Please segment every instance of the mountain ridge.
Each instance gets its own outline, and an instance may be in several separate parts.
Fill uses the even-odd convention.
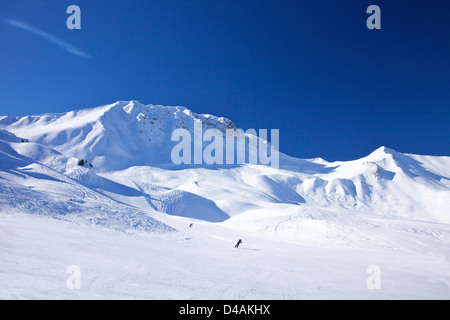
[[[261,165],[246,164],[236,165],[175,165],[170,163],[171,133],[176,129],[192,130],[195,121],[201,120],[205,129],[213,128],[223,132],[237,130],[232,121],[225,118],[195,113],[184,107],[171,107],[148,105],[132,100],[64,113],[22,117],[0,117],[0,124],[2,131],[2,157],[9,160],[0,169],[6,176],[6,181],[23,185],[23,181],[11,178],[6,172],[13,169],[25,176],[36,169],[35,177],[43,173],[37,167],[41,166],[61,180],[60,174],[94,192],[124,205],[150,214],[154,218],[160,213],[214,222],[221,222],[249,212],[271,210],[282,217],[287,208],[308,207],[356,212],[366,212],[386,216],[450,223],[450,217],[446,210],[450,205],[450,157],[441,157],[404,154],[384,146],[380,147],[361,159],[329,162],[320,158],[310,159],[298,159],[280,153],[280,165],[279,169]],[[27,160],[23,163],[13,162],[19,157]],[[321,217],[323,213],[317,213],[314,217]]]

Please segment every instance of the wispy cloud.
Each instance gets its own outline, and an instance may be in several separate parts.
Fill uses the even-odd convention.
[[[16,20],[3,18],[2,20],[6,23],[17,28],[24,30],[39,36],[39,37],[57,45],[64,50],[72,54],[86,58],[90,56],[84,52],[72,45],[64,41],[53,35],[40,30],[38,28]]]

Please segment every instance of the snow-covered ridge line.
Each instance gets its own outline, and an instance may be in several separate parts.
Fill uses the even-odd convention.
[[[112,169],[123,169],[134,164],[165,163],[171,163],[170,158],[171,152],[170,138],[173,131],[177,129],[188,129],[192,131],[195,120],[201,120],[204,129],[213,128],[224,132],[228,129],[237,129],[230,119],[204,114],[196,114],[184,107],[169,107],[157,105],[144,105],[137,101],[119,101],[110,105],[58,114],[47,114],[14,118],[10,117],[0,120],[0,125],[20,137],[26,138],[30,141],[44,144],[67,155],[83,159],[87,159],[99,168]]]
[[[177,129],[193,130],[196,121],[201,120],[205,129],[211,128],[224,132],[235,127],[231,120],[210,115],[197,114],[184,107],[169,107],[153,105],[145,105],[134,101],[121,101],[103,106],[64,113],[25,117],[0,117],[0,124],[3,129],[2,148],[4,163],[0,169],[7,175],[6,180],[23,186],[23,181],[14,180],[6,171],[13,169],[31,179],[27,174],[42,166],[110,199],[152,214],[164,213],[215,222],[223,221],[238,216],[269,210],[282,217],[289,207],[296,213],[298,207],[309,206],[329,210],[349,210],[359,213],[364,212],[387,216],[450,223],[450,216],[446,209],[450,206],[450,157],[439,157],[404,154],[386,147],[380,147],[369,155],[357,160],[328,162],[320,158],[312,159],[299,159],[280,154],[280,168],[248,164],[225,166],[193,165],[173,165],[170,158],[174,143],[171,139],[173,131]],[[321,215],[313,215],[309,218],[322,219]],[[23,159],[20,164],[13,159]]]

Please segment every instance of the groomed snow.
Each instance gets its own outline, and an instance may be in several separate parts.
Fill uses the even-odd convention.
[[[178,218],[172,221],[179,232],[162,235],[131,235],[90,225],[82,225],[14,212],[3,212],[0,216],[2,253],[1,257],[0,294],[1,299],[448,299],[450,295],[448,240],[444,249],[428,251],[420,250],[415,251],[386,248],[347,248],[287,242],[268,238],[261,234],[199,221],[189,228],[190,221]],[[412,233],[403,239],[406,247],[411,247],[406,240],[436,242],[432,233],[437,230],[427,226],[428,233],[418,233],[415,226],[394,222],[391,228],[399,228],[397,238],[402,239],[402,232]],[[69,289],[66,284],[71,274],[66,272],[68,267],[75,265],[81,271],[80,289]],[[368,289],[367,282],[372,274],[367,272],[369,266],[377,266],[380,272],[380,289]],[[237,249],[233,246],[240,237],[244,243]],[[448,237],[450,231],[448,227],[443,228]]]

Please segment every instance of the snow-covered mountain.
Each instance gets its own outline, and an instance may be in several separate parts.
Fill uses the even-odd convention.
[[[204,129],[213,128],[223,131],[227,129],[236,129],[234,125],[230,120],[209,115],[197,115],[184,107],[146,106],[137,101],[120,101],[113,104],[90,109],[69,112],[64,114],[49,114],[19,118],[8,117],[1,119],[1,124],[8,125],[4,128],[20,137],[26,137],[30,141],[42,144],[70,157],[89,160],[98,171],[106,172],[115,169],[125,169],[131,166],[157,164],[166,164],[171,163],[171,150],[175,143],[171,143],[171,133],[178,128],[188,129],[192,132],[195,120],[201,120]]]
[[[44,167],[61,181],[69,179],[74,183],[105,195],[115,200],[147,210],[152,209],[176,215],[185,215],[212,221],[224,221],[230,216],[244,213],[250,208],[264,208],[268,205],[312,206],[322,208],[343,208],[358,211],[368,211],[386,215],[450,223],[450,158],[403,154],[382,146],[366,157],[352,161],[330,163],[319,158],[310,160],[293,158],[280,154],[280,170],[258,165],[207,166],[176,166],[171,163],[171,151],[176,143],[171,141],[171,134],[175,129],[184,128],[192,132],[197,119],[201,120],[205,129],[214,128],[223,132],[227,129],[237,129],[231,120],[208,115],[199,115],[183,107],[172,107],[144,105],[136,101],[121,101],[110,105],[62,114],[49,114],[16,118],[10,117],[0,117],[0,124],[3,128],[3,156],[19,158],[35,167]],[[7,167],[26,168],[24,163]],[[188,210],[195,204],[201,207],[194,210]],[[84,166],[78,164],[82,159]]]
[[[19,212],[65,220],[82,226],[93,225],[135,234],[183,234],[183,225],[193,221],[217,233],[206,232],[202,235],[210,239],[228,241],[225,235],[229,233],[312,246],[350,248],[377,248],[441,254],[447,257],[450,251],[450,157],[425,156],[401,153],[382,146],[366,157],[353,161],[328,162],[322,159],[296,159],[280,153],[279,168],[256,164],[222,165],[174,165],[171,160],[171,151],[177,142],[171,141],[171,134],[176,129],[186,129],[193,134],[195,121],[201,120],[204,129],[231,130],[241,139],[250,136],[239,132],[231,120],[214,116],[195,113],[183,107],[144,105],[137,101],[120,101],[110,105],[60,114],[50,114],[22,117],[0,117],[0,212]],[[445,288],[445,295],[450,296],[449,286]]]

